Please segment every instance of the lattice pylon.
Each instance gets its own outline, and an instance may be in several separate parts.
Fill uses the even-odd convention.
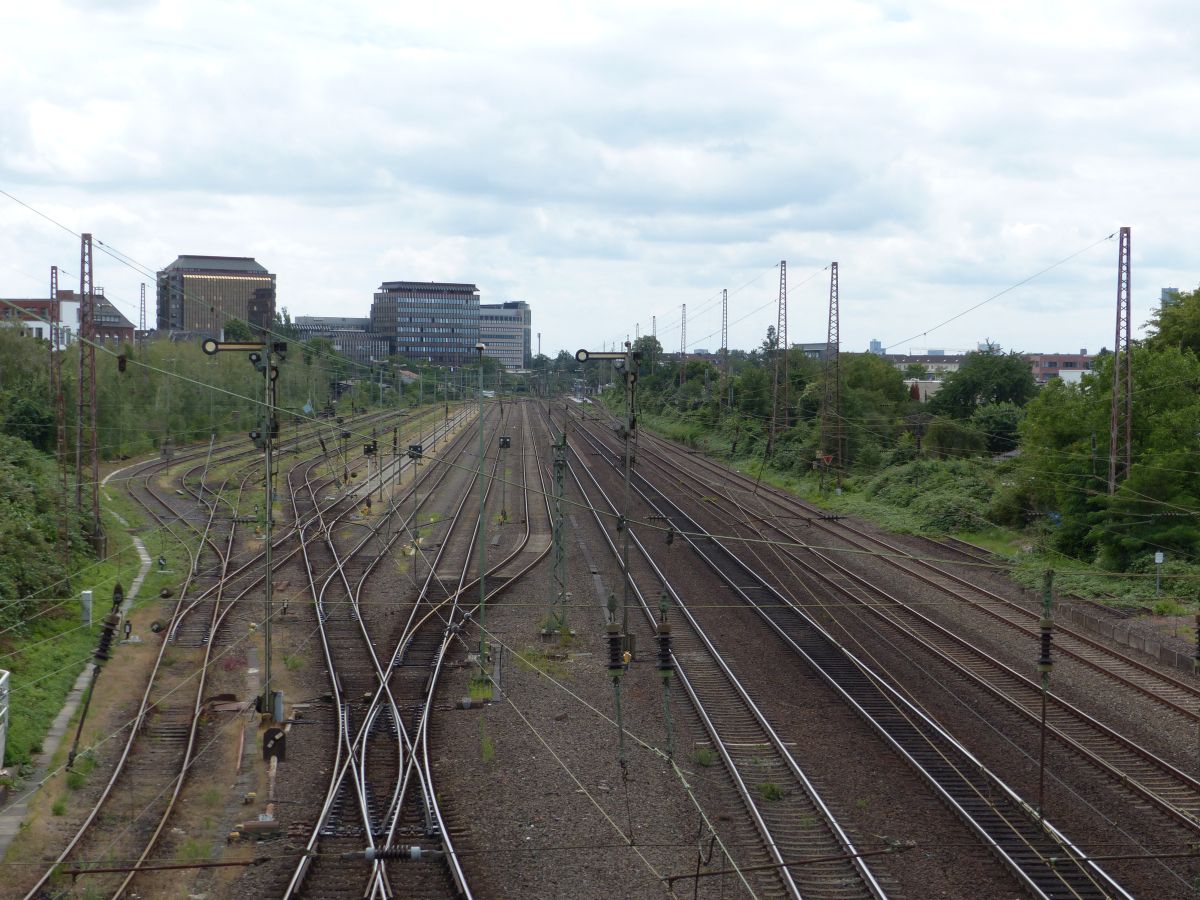
[[[767,449],[768,454],[773,451],[778,432],[788,427],[788,382],[787,339],[787,289],[786,260],[781,260],[777,322],[775,336],[772,417]]]
[[[721,401],[723,404],[729,381],[729,352],[728,329],[728,290],[723,288],[722,293],[721,359],[722,382],[721,391]]]
[[[687,308],[686,304],[681,304],[681,339],[680,362],[680,380],[679,378],[680,389],[682,389],[686,378],[687,350],[686,327],[687,329]]]
[[[90,537],[98,544],[101,536],[97,434],[95,345],[96,341],[92,235],[84,232],[81,236],[80,278],[80,310],[77,421],[76,425],[75,506],[78,513],[83,514],[84,460],[85,447],[89,457],[90,479]]]
[[[835,260],[831,265],[828,323],[827,339],[823,363],[824,388],[822,406],[821,433],[821,454],[830,461],[822,460],[822,464],[836,469],[839,479],[845,456],[840,399],[840,324],[838,264]]]
[[[1118,273],[1110,429],[1108,494],[1115,493],[1118,480],[1128,475],[1131,466],[1132,450],[1132,362],[1130,349],[1131,329],[1131,231],[1129,227],[1121,227],[1119,234]]]
[[[65,575],[70,572],[70,489],[67,458],[67,440],[65,402],[62,367],[63,351],[61,346],[62,340],[61,308],[58,297],[58,266],[51,266],[50,280],[49,331],[50,336],[49,349],[50,399],[54,407],[55,422],[56,456],[61,484],[58,536],[59,548]]]

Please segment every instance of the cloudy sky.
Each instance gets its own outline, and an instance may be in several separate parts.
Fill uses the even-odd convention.
[[[1200,281],[1200,55],[1200,10],[1192,0],[1057,2],[875,2],[579,3],[247,2],[159,0],[0,0],[0,188],[75,231],[87,231],[153,272],[183,253],[254,256],[278,276],[279,300],[294,315],[366,315],[380,280],[474,281],[486,302],[521,298],[531,303],[544,352],[594,346],[652,327],[669,350],[680,344],[680,304],[688,304],[688,347],[719,347],[720,289],[730,289],[731,347],[754,347],[774,319],[781,258],[788,263],[791,341],[825,340],[829,261],[840,262],[843,348],[860,351],[874,337],[900,352],[923,347],[967,348],[987,338],[1013,349],[1070,351],[1112,344],[1117,248],[1107,237],[1124,224],[1133,227],[1134,323],[1144,322],[1164,285],[1193,289]],[[39,295],[51,264],[78,273],[78,240],[0,195],[0,296]],[[135,322],[140,271],[98,254],[95,279]],[[943,327],[929,329],[1073,253],[1068,262]]]

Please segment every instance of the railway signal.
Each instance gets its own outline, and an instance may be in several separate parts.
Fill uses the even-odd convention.
[[[94,654],[94,660],[88,692],[80,715],[74,740],[68,756],[67,769],[71,769],[76,758],[82,731],[99,676],[104,665],[111,657],[111,648],[114,636],[121,619],[120,609],[124,599],[123,589],[120,583],[114,585],[110,612],[103,621],[99,642]]]
[[[625,341],[625,351],[591,351],[581,348],[575,355],[576,360],[581,363],[597,360],[610,360],[616,370],[622,373],[625,387],[626,419],[622,433],[625,444],[624,467],[623,507],[618,520],[618,529],[622,535],[623,604],[621,625],[626,651],[632,652],[633,648],[628,625],[628,612],[631,601],[632,579],[629,570],[629,529],[623,526],[628,520],[630,501],[630,481],[636,443],[636,417],[635,396],[641,352],[633,350],[630,341]]]
[[[500,519],[500,524],[507,523],[506,487],[508,474],[506,464],[501,473],[502,497]],[[498,446],[500,450],[511,449],[511,436],[504,435],[498,438]],[[502,460],[506,457],[502,453],[499,458]]]
[[[567,588],[563,506],[564,480],[567,458],[567,447],[566,422],[564,421],[563,430],[552,444],[554,451],[553,471],[554,477],[554,517],[552,523],[553,561],[553,585],[547,627],[543,634],[548,636],[554,633],[569,635],[566,612],[568,593]]]
[[[269,335],[263,327],[263,340],[238,342],[220,341],[210,338],[202,340],[201,349],[207,355],[213,356],[222,352],[245,352],[254,368],[264,376],[264,402],[265,412],[259,429],[249,434],[257,449],[261,445],[265,456],[264,487],[265,525],[264,560],[265,575],[264,582],[265,606],[264,629],[264,680],[260,702],[263,709],[270,709],[271,684],[272,579],[273,473],[273,444],[279,433],[278,421],[275,415],[275,383],[279,373],[278,367],[273,362],[273,357],[284,360],[288,348],[286,342],[268,340]]]
[[[1043,615],[1040,621],[1040,653],[1037,665],[1041,682],[1041,707],[1038,806],[1038,818],[1044,820],[1045,754],[1047,719],[1047,698],[1049,690],[1049,676],[1054,662],[1051,655],[1053,626],[1052,613],[1052,598],[1053,570],[1048,570],[1044,573],[1043,590]]]

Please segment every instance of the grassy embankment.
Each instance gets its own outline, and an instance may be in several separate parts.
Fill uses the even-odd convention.
[[[951,536],[986,548],[1009,565],[1012,578],[1025,587],[1039,588],[1046,568],[1056,570],[1055,588],[1112,605],[1167,616],[1185,615],[1193,608],[1200,583],[1200,567],[1173,560],[1164,566],[1161,595],[1156,596],[1153,565],[1119,577],[1052,551],[1044,539],[1045,522],[1037,522],[1025,531],[997,526],[986,514],[1001,498],[1001,487],[1020,475],[1019,461],[925,459],[889,466],[869,474],[854,474],[844,478],[840,495],[827,485],[823,492],[817,474],[798,475],[762,465],[761,457],[731,456],[732,440],[697,423],[643,412],[638,422],[649,431],[720,459],[739,471],[794,494],[833,513],[858,516],[891,530],[936,538]]]
[[[150,526],[146,512],[123,494],[115,483],[101,491],[103,518],[111,552],[109,558],[99,563],[91,560],[75,569],[68,594],[66,585],[60,585],[53,597],[39,598],[39,608],[20,633],[14,631],[0,637],[0,667],[10,670],[10,722],[5,755],[5,766],[26,766],[41,751],[43,739],[80,672],[91,658],[99,637],[101,622],[111,607],[113,588],[118,582],[127,593],[141,565],[129,533],[139,534],[152,558],[163,555],[167,561],[163,571],[153,563],[135,603],[139,606],[157,597],[164,586],[175,589],[190,563],[187,552],[174,537]],[[80,591],[93,590],[92,626],[81,623]],[[114,511],[130,524],[129,530],[116,519]]]

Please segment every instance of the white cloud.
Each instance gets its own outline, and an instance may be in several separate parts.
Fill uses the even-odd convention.
[[[487,299],[527,298],[546,350],[616,339],[657,313],[661,335],[677,328],[680,303],[694,311],[687,331],[709,347],[720,318],[714,292],[753,282],[731,299],[731,321],[762,304],[768,308],[730,329],[734,346],[754,346],[774,318],[775,264],[786,257],[793,284],[839,259],[845,345],[859,350],[873,337],[895,341],[938,322],[1126,224],[1134,227],[1135,320],[1143,322],[1160,285],[1197,283],[1196,209],[1183,188],[1198,182],[1200,67],[1194,53],[1198,29],[1192,4],[902,2],[701,4],[379,4],[125,2],[17,5],[8,0],[6,53],[0,64],[0,185],[77,230],[88,230],[155,269],[183,252],[253,254],[279,275],[280,297],[293,313],[365,312],[380,280],[406,278],[476,281]],[[936,333],[928,344],[966,347],[985,337],[1023,349],[1068,349],[1110,342],[1116,251],[1110,242]],[[0,197],[0,294],[28,294],[32,274],[79,257],[70,237]],[[826,274],[793,291],[792,339],[823,337]],[[99,258],[96,278],[119,300],[136,298],[140,274]]]

